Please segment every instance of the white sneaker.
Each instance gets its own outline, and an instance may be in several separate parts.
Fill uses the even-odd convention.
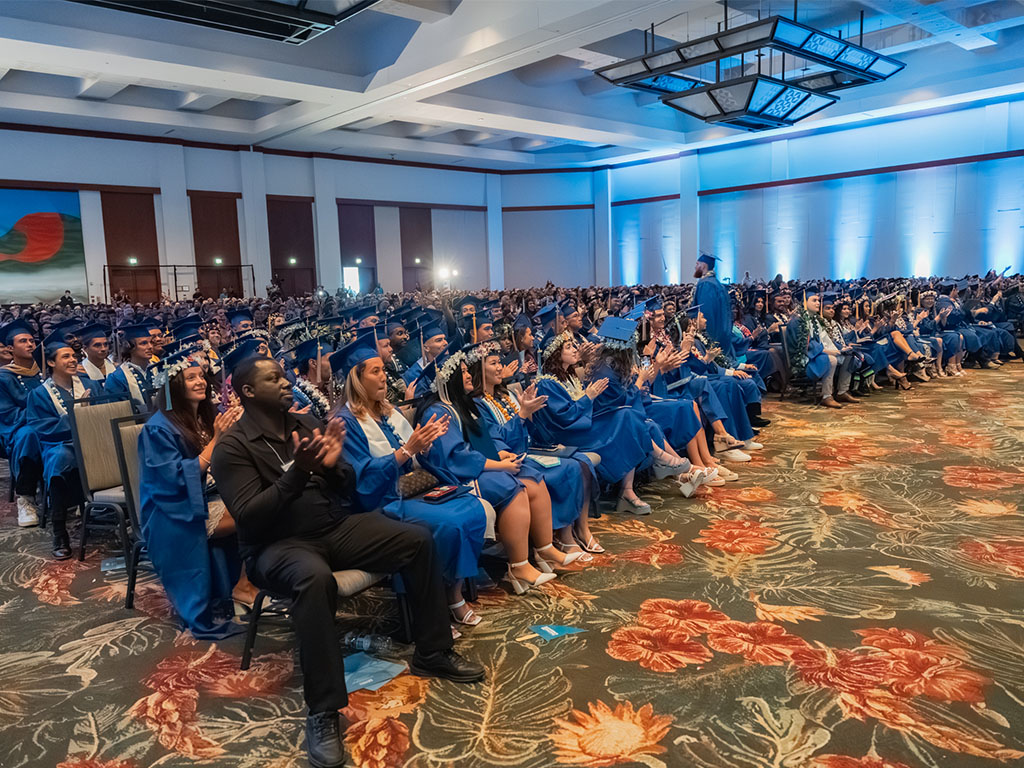
[[[744,450],[758,450],[763,449],[763,444],[756,442],[752,439],[751,439],[744,442]]]
[[[729,449],[718,453],[718,458],[726,461],[741,462],[748,462],[752,460],[749,454],[745,453],[737,448]]]
[[[37,526],[39,522],[38,517],[38,510],[34,502],[30,497],[22,496],[18,496],[17,500],[18,526],[24,528]]]

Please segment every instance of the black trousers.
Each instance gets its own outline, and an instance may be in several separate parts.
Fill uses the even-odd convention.
[[[348,704],[342,653],[334,627],[338,598],[337,584],[332,574],[334,570],[357,569],[372,572],[401,574],[413,613],[413,631],[418,651],[428,652],[452,648],[452,638],[442,577],[431,534],[425,527],[393,520],[377,512],[348,514],[328,533],[316,539],[291,538],[272,543],[247,561],[247,573],[255,585],[291,598],[293,624],[298,638],[305,699],[311,713],[340,709]]]
[[[9,465],[15,487],[15,495],[31,497],[35,496],[42,476],[42,462],[37,458],[25,456],[21,458],[17,467]]]

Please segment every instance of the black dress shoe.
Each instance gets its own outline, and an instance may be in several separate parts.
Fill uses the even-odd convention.
[[[752,427],[766,427],[772,424],[770,420],[756,416],[752,418],[751,417],[750,422]]]
[[[339,715],[337,711],[329,711],[307,715],[306,722],[306,736],[308,760],[312,768],[343,768],[345,761],[345,753],[340,734],[339,721]]]
[[[424,653],[416,650],[413,656],[410,670],[414,675],[426,677],[438,677],[454,681],[467,683],[480,681],[484,678],[485,670],[481,665],[466,659],[453,650],[447,650]]]
[[[52,555],[55,560],[66,560],[70,558],[72,554],[69,537],[66,529],[54,529],[52,541]]]

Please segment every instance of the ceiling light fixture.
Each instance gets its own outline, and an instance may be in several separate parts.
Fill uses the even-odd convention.
[[[657,95],[663,103],[707,122],[722,123],[746,130],[761,130],[791,125],[838,101],[833,91],[883,81],[906,66],[900,61],[784,17],[775,16],[731,29],[726,28],[717,33],[595,69],[595,73],[612,84]],[[792,66],[801,76],[787,79],[785,70],[787,53]],[[781,71],[775,74],[772,56],[781,54]],[[714,64],[714,79],[708,77],[708,67]],[[769,59],[769,72],[764,73],[764,58]],[[863,14],[861,18],[861,41],[863,37]],[[812,65],[817,71],[808,73]]]

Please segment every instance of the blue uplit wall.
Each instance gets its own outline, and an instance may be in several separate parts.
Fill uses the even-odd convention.
[[[685,278],[680,272],[692,265],[680,261],[680,220],[678,200],[664,200],[648,203],[614,206],[611,210],[612,234],[612,282],[616,284],[634,285],[639,283],[652,284],[676,283]]]
[[[1011,273],[1024,269],[1024,158],[1013,158],[705,196],[700,199],[702,247],[735,257],[735,273],[741,276],[745,270],[755,277],[770,277],[780,272],[786,279],[795,278],[913,275],[960,275],[1010,267]]]

